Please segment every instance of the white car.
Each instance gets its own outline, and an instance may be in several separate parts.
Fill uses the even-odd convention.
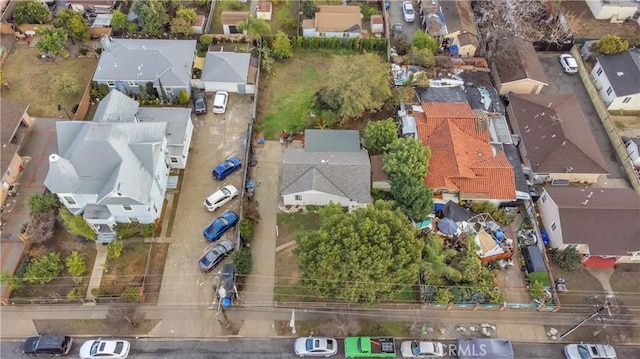
[[[227,92],[223,91],[218,91],[215,95],[213,102],[213,113],[219,114],[223,114],[226,110],[228,99],[229,96]]]
[[[108,359],[122,359],[127,358],[130,350],[130,342],[123,340],[104,340],[98,339],[96,340],[91,340],[84,343],[80,348],[79,355],[81,359],[95,359],[99,358]]]
[[[337,340],[333,338],[321,337],[315,337],[312,336],[295,339],[294,347],[295,354],[301,357],[310,356],[329,357],[337,354],[338,347]]]
[[[204,204],[208,211],[212,212],[215,211],[234,198],[238,195],[238,191],[235,186],[231,185],[226,186],[222,187],[217,190],[205,199]]]
[[[402,4],[402,9],[404,20],[405,22],[409,23],[413,23],[415,20],[416,14],[415,16],[415,11],[413,5],[410,1],[404,1]]]
[[[439,358],[444,357],[445,353],[445,348],[443,344],[438,342],[413,340],[411,341],[406,341],[402,342],[400,349],[401,354],[403,358]]]
[[[615,350],[611,345],[599,344],[584,344],[570,344],[565,346],[564,349],[565,357],[568,359],[615,359],[617,358]]]
[[[558,57],[560,58],[559,59],[560,63],[563,68],[564,72],[568,74],[573,74],[578,72],[578,66],[576,61],[571,55],[567,54],[563,54]]]

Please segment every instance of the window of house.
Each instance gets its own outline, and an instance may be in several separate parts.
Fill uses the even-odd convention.
[[[551,224],[551,230],[554,231],[557,229],[557,226],[555,222]]]
[[[124,211],[133,211],[133,209],[131,205],[124,205],[122,206]]]
[[[139,223],[139,221],[137,217],[129,217],[130,224],[131,223]]]
[[[326,37],[326,33],[322,32],[320,34],[319,32],[319,37]]]
[[[553,179],[552,181],[552,185],[568,185],[569,183],[569,179]]]
[[[128,85],[132,87],[138,87],[138,85],[139,85],[137,81],[128,81]]]
[[[342,37],[346,37],[345,38],[349,37],[349,33],[345,32],[342,34]]]
[[[625,104],[630,102],[632,98],[633,97],[627,97],[623,100],[623,104],[624,102]]]
[[[12,172],[11,173],[11,168],[8,168],[6,172],[6,176],[10,176]]]
[[[158,213],[158,210],[155,204],[154,203],[153,209],[154,207],[154,213]]]
[[[612,93],[612,87],[610,87],[606,90],[606,94],[609,95]]]
[[[171,164],[172,163],[177,164],[179,161],[177,157],[170,157]]]
[[[73,206],[71,205],[75,205],[78,203],[74,200],[73,196],[63,196],[64,199],[67,204]]]
[[[597,71],[598,72],[596,72],[599,77],[603,71],[604,70],[600,67]]]
[[[108,86],[111,87],[115,87],[116,85],[115,81],[106,81]]]
[[[300,201],[302,200],[302,196],[300,195],[295,195],[295,199],[296,201]]]

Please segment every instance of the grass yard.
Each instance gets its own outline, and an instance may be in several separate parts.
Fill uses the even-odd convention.
[[[63,113],[58,113],[57,104],[61,104],[70,114],[75,105],[79,103],[82,96],[94,73],[98,59],[93,57],[79,58],[67,58],[57,57],[51,61],[45,61],[37,58],[38,50],[26,45],[16,45],[13,52],[8,57],[2,69],[11,86],[9,90],[3,88],[2,96],[24,104],[29,104],[29,115],[36,117],[52,117],[67,116]],[[79,90],[75,96],[64,95],[59,89],[61,85],[62,74],[69,74],[78,80]]]
[[[122,253],[118,258],[111,260],[107,260],[100,286],[100,290],[113,295],[121,294],[126,288],[133,287],[140,287],[143,282],[151,243],[125,241]]]
[[[320,215],[317,213],[309,213],[305,214],[299,213],[294,213],[288,214],[284,213],[277,216],[277,223],[279,234],[277,239],[276,246],[295,240],[295,233],[300,231],[309,230],[315,230],[319,228],[320,224]]]
[[[257,115],[258,122],[256,131],[264,133],[267,139],[273,140],[278,139],[282,131],[297,132],[309,127],[311,123],[309,113],[313,105],[315,93],[322,87],[322,74],[332,67],[334,62],[344,59],[329,50],[315,50],[296,50],[292,59],[275,62],[271,74],[266,76],[264,72],[260,82]]]
[[[297,20],[299,9],[299,2],[291,1],[285,1],[274,4],[272,2],[272,19],[269,23],[271,29],[271,33],[274,37],[278,31],[282,31],[290,36],[297,36]]]

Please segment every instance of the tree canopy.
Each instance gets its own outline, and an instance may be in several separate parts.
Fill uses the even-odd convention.
[[[44,23],[51,15],[46,5],[40,1],[36,0],[27,0],[23,1],[18,1],[14,13],[14,19],[16,24],[20,25],[26,23]]]
[[[371,303],[392,297],[394,291],[416,281],[424,242],[418,239],[412,225],[400,210],[394,209],[392,202],[376,201],[374,205],[345,213],[339,205],[333,203],[320,210],[321,224],[319,230],[298,233],[296,239],[298,246],[294,252],[298,260],[298,264],[302,274],[300,283],[315,295],[329,300]]]
[[[364,145],[370,154],[377,154],[382,153],[386,146],[398,139],[398,127],[395,121],[391,118],[378,121],[369,121],[366,125],[363,135],[364,139]]]
[[[285,58],[289,58],[293,56],[293,49],[291,41],[286,33],[282,32],[283,31],[278,31],[275,39],[272,44],[272,53],[274,57],[281,59]]]
[[[425,32],[421,29],[414,33],[412,44],[413,46],[419,49],[429,49],[432,54],[435,53],[438,48],[438,40]]]
[[[40,40],[33,45],[43,54],[52,55],[58,55],[63,53],[65,49],[65,44],[67,40],[67,33],[65,29],[59,28],[53,30],[50,28],[45,27],[38,29],[38,33],[40,36]]]
[[[60,9],[54,21],[54,27],[65,29],[69,38],[75,41],[83,42],[89,40],[89,34],[86,23],[82,15],[77,11],[70,9]]]
[[[112,14],[110,24],[113,30],[123,30],[127,28],[128,27],[128,23],[127,14],[124,13],[119,10],[115,10]]]
[[[396,203],[403,212],[412,220],[416,222],[420,222],[426,220],[433,209],[433,205],[432,198],[433,194],[430,188],[426,187],[422,177],[405,177],[398,175],[392,175],[390,179],[391,181],[391,193]]]
[[[236,24],[237,30],[241,32],[246,32],[247,37],[252,40],[260,40],[262,37],[271,33],[271,29],[269,24],[263,19],[258,19],[252,16],[249,16],[246,21],[241,21]]]
[[[629,41],[621,39],[619,36],[613,35],[605,35],[600,41],[596,42],[591,45],[590,50],[606,55],[610,55],[620,53],[628,50],[630,45]]]
[[[423,145],[412,137],[400,138],[386,147],[383,162],[383,169],[391,175],[398,175],[402,177],[416,177],[421,178],[426,176],[429,161],[431,154],[429,148]]]
[[[345,56],[343,60],[338,62],[328,70],[323,79],[324,86],[316,93],[316,103],[321,110],[330,110],[336,113],[342,122],[360,116],[367,111],[379,110],[393,95],[390,85],[388,66],[379,56],[370,53],[359,55]]]
[[[132,9],[139,17],[143,21],[144,25],[142,31],[150,35],[158,35],[164,32],[166,26],[170,19],[166,8],[163,2],[158,0],[148,0],[135,2]]]

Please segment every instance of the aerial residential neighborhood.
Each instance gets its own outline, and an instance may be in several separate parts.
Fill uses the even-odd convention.
[[[640,2],[609,0],[299,0],[0,0],[0,99],[2,184],[0,191],[0,357],[5,358],[46,355],[88,358],[288,358],[309,356],[355,358],[638,358],[640,349]]]

